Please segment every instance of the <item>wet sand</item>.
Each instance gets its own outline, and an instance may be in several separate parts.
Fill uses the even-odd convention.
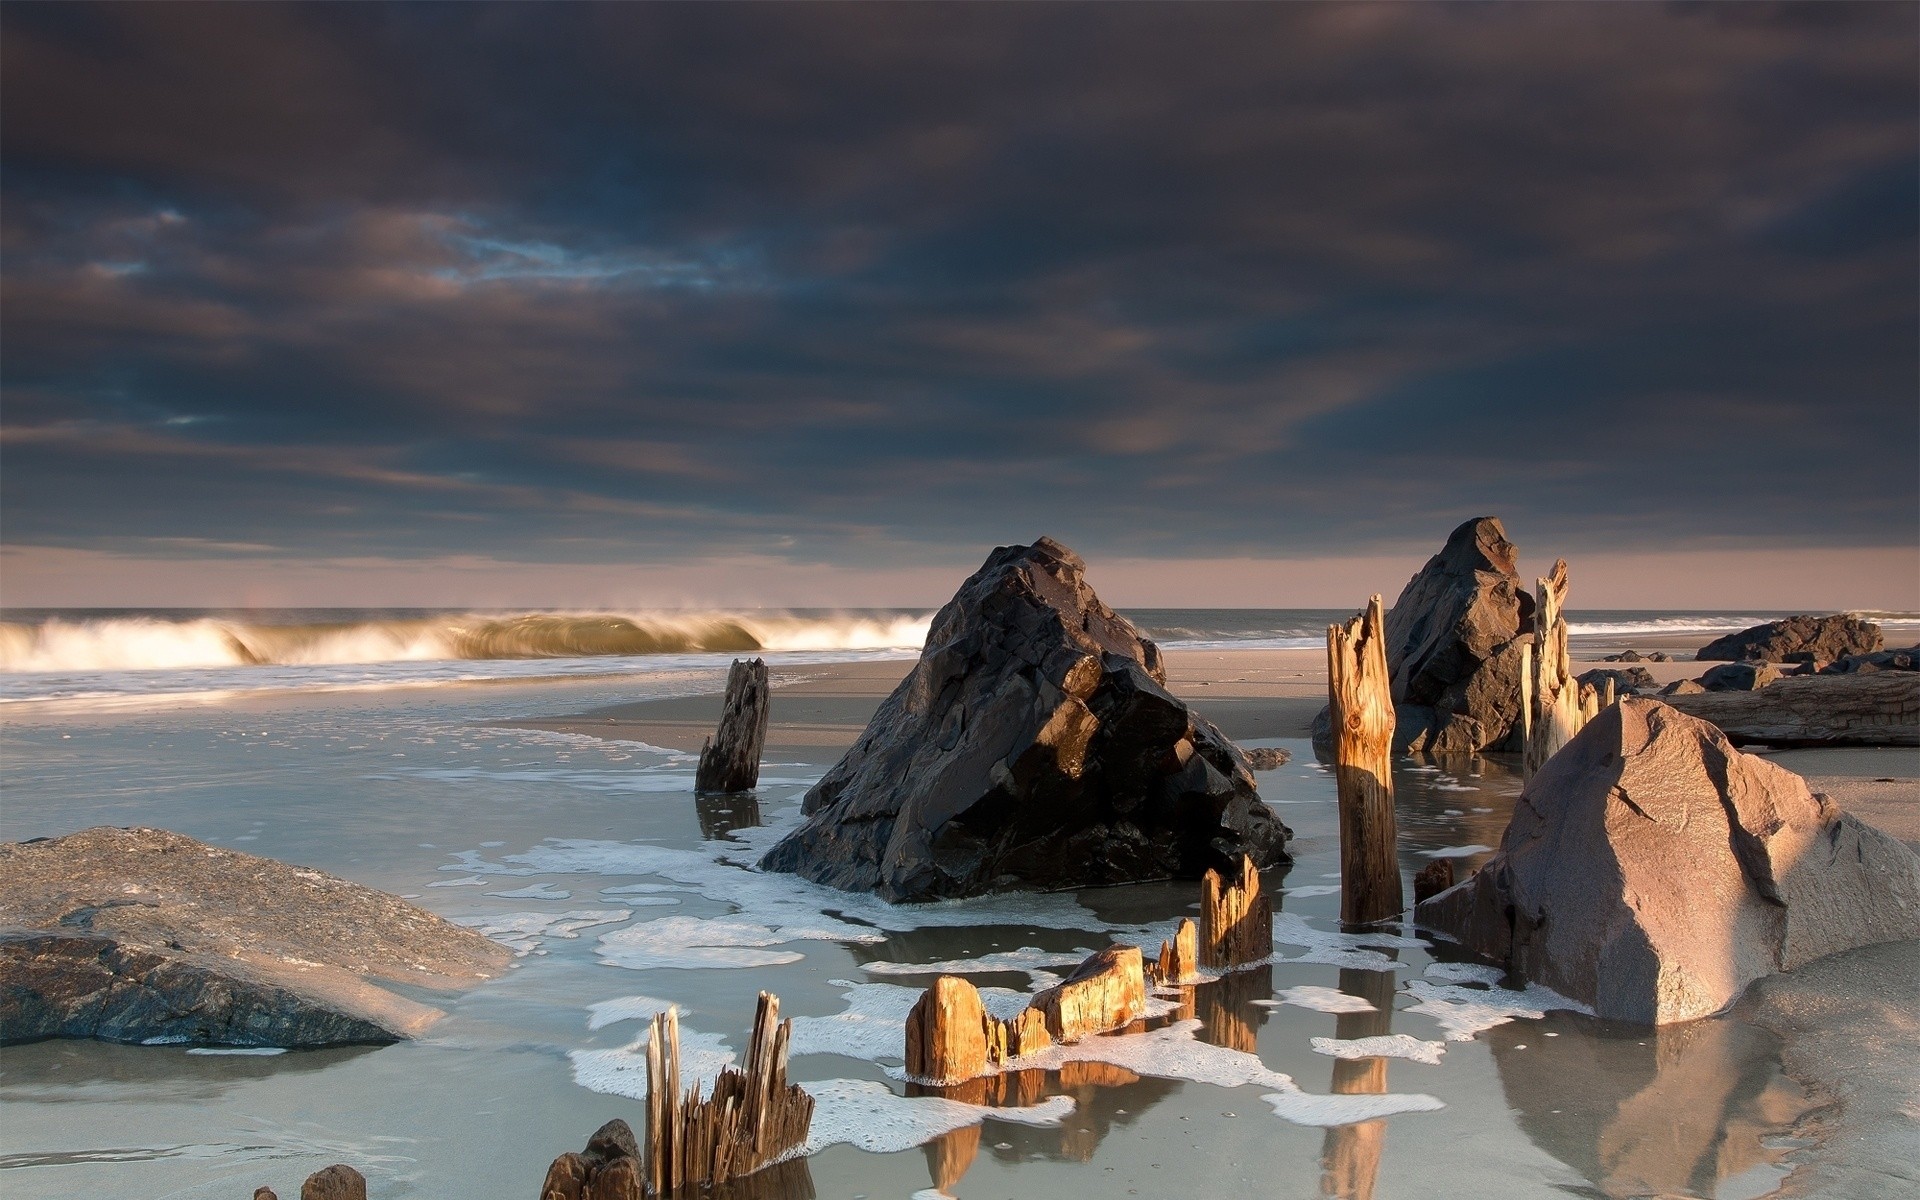
[[[1805,1122],[1812,1141],[1782,1195],[1910,1196],[1920,1181],[1920,1005],[1913,983],[1920,943],[1901,943],[1835,956],[1756,986],[1742,1002],[1741,1012],[1782,1036],[1785,1067],[1800,1084],[1827,1104]],[[1325,654],[1307,650],[1171,650],[1166,653],[1169,688],[1237,741],[1304,737],[1325,699]],[[914,665],[903,660],[815,666],[775,671],[767,756],[815,756],[851,745],[882,700]],[[1920,849],[1920,754],[1911,750],[1793,750],[1770,755],[1852,812]],[[675,750],[696,751],[718,721],[721,699],[712,695],[610,706],[568,717],[515,723],[526,727],[640,742]],[[1635,639],[1634,650],[1664,649],[1685,661],[1609,665],[1600,659],[1627,646],[1576,646],[1576,672],[1596,666],[1643,666],[1660,682],[1696,677],[1711,665],[1690,659],[1696,636]]]

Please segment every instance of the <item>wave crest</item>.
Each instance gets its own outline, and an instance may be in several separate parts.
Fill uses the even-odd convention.
[[[759,651],[916,648],[925,641],[929,616],[816,616],[788,613],[527,613],[508,615],[459,613],[440,617],[273,623],[221,617],[168,618],[139,616],[80,619],[51,618],[38,623],[0,622],[0,671],[37,673],[258,666],[365,664],[408,661],[579,658],[690,653],[747,653]]]

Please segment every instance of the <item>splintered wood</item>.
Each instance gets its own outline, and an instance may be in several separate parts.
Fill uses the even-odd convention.
[[[1217,871],[1209,870],[1203,878],[1199,936],[1201,965],[1216,969],[1229,968],[1265,960],[1273,954],[1271,901],[1262,891],[1258,872],[1250,857],[1243,855],[1236,881],[1226,882]]]
[[[1403,891],[1397,856],[1397,832],[1390,758],[1395,721],[1385,649],[1382,597],[1374,595],[1365,611],[1345,624],[1328,628],[1329,712],[1335,750],[1342,865],[1342,921],[1364,923],[1392,917],[1403,909]]]
[[[1189,918],[1182,918],[1172,939],[1163,941],[1157,962],[1153,968],[1153,983],[1171,985],[1189,982],[1199,977],[1199,935],[1197,925]]]
[[[1143,956],[1136,946],[1112,946],[1089,957],[1065,981],[1036,995],[1029,1007],[1044,1016],[1047,1031],[1056,1042],[1074,1042],[1085,1036],[1124,1027],[1144,1015],[1147,1006]]]
[[[815,1102],[800,1086],[787,1084],[786,1075],[791,1022],[778,1022],[778,997],[761,992],[744,1071],[727,1067],[714,1082],[711,1096],[702,1100],[698,1082],[683,1094],[680,1088],[677,1010],[672,1009],[654,1018],[647,1060],[648,1092],[643,1174],[652,1195],[662,1197],[747,1175],[794,1151],[805,1143]]]
[[[1561,746],[1566,745],[1598,708],[1592,689],[1573,679],[1564,609],[1568,588],[1567,563],[1558,559],[1548,576],[1537,581],[1534,639],[1523,686],[1523,708],[1527,715],[1526,740],[1523,755],[1523,778],[1530,778]]]
[[[767,667],[762,659],[734,660],[729,671],[722,716],[716,735],[703,744],[696,773],[695,791],[700,794],[724,794],[752,790],[757,784],[763,747],[769,720],[770,685]]]
[[[917,1001],[906,1022],[905,1057],[907,1075],[918,1081],[945,1085],[979,1077],[1003,1062],[1047,1048],[1053,1043],[1041,1013],[1031,1008],[1005,1022],[985,1012],[978,992],[970,982],[953,976],[941,976]]]

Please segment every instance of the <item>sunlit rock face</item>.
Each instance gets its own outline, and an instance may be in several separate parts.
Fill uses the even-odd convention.
[[[1165,690],[1159,649],[1099,599],[1085,581],[1083,561],[1057,542],[1044,538],[1032,545],[998,548],[934,619],[921,661],[879,709],[855,746],[804,798],[809,820],[766,855],[761,866],[895,901],[939,899],[1019,887],[1057,888],[1198,875],[1250,855],[1261,866],[1283,860],[1289,831],[1260,800],[1244,758],[1218,730]]]
[[[1630,698],[1605,710],[1536,774],[1516,807],[1498,852],[1473,878],[1418,906],[1418,922],[1499,961],[1521,977],[1590,1005],[1602,1016],[1654,1025],[1689,1020],[1722,1010],[1753,980],[1850,947],[1920,936],[1920,857],[1905,845],[1840,811],[1788,770],[1736,750],[1716,728],[1649,699]]]

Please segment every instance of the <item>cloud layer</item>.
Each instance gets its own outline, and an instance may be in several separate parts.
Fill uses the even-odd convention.
[[[1900,5],[331,5],[6,6],[0,128],[5,539],[11,544],[149,557],[447,557],[597,564],[751,558],[868,568],[968,561],[980,546],[1052,531],[1093,556],[1186,559],[1400,553],[1479,511],[1500,511],[1528,542],[1599,551],[1914,543],[1920,484],[1916,9]]]

